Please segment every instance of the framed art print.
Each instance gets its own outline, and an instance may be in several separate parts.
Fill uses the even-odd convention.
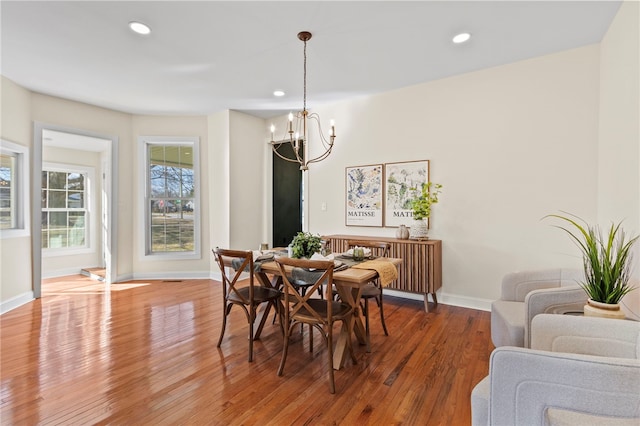
[[[413,219],[413,214],[411,208],[411,200],[415,189],[420,190],[423,183],[429,182],[429,161],[427,160],[407,162],[386,163],[384,172],[385,180],[385,217],[384,224],[388,227],[396,227],[403,224],[410,225]]]
[[[346,167],[346,226],[362,226],[381,227],[383,222],[383,168],[382,164],[350,167]]]

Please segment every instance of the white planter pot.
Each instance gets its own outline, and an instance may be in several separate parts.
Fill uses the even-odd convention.
[[[409,239],[424,240],[428,239],[428,235],[427,218],[419,220],[414,220],[410,228]]]
[[[591,299],[588,299],[587,303],[584,307],[584,316],[592,316],[608,318],[623,319],[626,317],[625,313],[621,309],[619,304],[608,304],[600,302],[597,302]]]

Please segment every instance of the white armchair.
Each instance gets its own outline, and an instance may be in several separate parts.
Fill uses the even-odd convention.
[[[499,347],[492,352],[489,375],[474,387],[471,397],[473,425],[598,425],[637,426],[640,422],[640,322],[579,316],[542,314],[535,317],[532,322],[531,349],[512,347]]]
[[[492,303],[491,312],[491,338],[495,347],[506,346],[530,347],[530,341],[529,330],[532,319],[537,315],[543,313],[565,313],[573,311],[582,312],[587,296],[583,289],[577,283],[584,279],[584,271],[577,269],[557,269],[550,269],[516,272],[505,275],[502,282],[501,297]]]

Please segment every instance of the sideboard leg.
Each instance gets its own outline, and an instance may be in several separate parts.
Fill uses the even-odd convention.
[[[428,298],[429,294],[432,296],[434,304],[437,306],[438,302],[437,299],[436,294],[434,291],[433,293],[425,293],[424,296],[424,302],[425,312],[429,312],[428,302]]]

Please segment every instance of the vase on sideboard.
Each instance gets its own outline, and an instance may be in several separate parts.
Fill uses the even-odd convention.
[[[409,230],[406,225],[400,225],[396,231],[396,238],[404,240],[409,239]]]

